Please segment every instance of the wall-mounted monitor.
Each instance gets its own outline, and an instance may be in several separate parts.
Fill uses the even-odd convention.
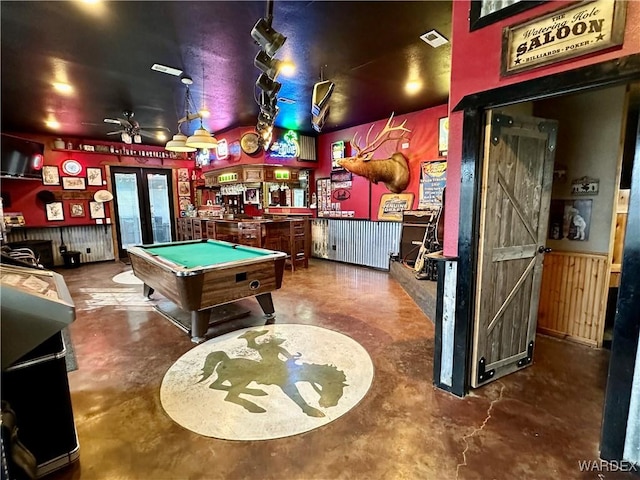
[[[44,144],[37,142],[5,134],[1,134],[0,176],[29,179],[41,179],[41,171],[44,160]]]

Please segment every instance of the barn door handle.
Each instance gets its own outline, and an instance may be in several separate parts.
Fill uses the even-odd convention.
[[[542,254],[543,253],[548,253],[552,251],[552,249],[544,246],[540,246],[538,249],[538,253]]]

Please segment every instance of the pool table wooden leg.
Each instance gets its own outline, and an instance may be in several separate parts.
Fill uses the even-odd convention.
[[[260,294],[255,296],[260,305],[264,313],[267,318],[275,318],[275,311],[272,299],[271,292]]]
[[[153,293],[154,293],[154,289],[149,286],[145,283],[144,282],[143,290],[143,294],[146,298],[150,298]]]
[[[209,309],[199,311],[191,311],[191,341],[195,343],[200,343],[206,340],[206,334],[208,329],[209,321],[211,314],[211,310]]]

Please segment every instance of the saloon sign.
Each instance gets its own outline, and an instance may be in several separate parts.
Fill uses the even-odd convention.
[[[619,45],[623,43],[626,1],[597,0],[580,3],[551,13],[519,25],[508,27],[503,30],[502,63],[501,75],[508,75]]]

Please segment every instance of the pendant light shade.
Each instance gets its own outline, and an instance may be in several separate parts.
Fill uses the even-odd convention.
[[[174,135],[172,139],[166,144],[165,149],[169,151],[178,152],[193,152],[197,150],[197,147],[188,146],[186,145],[187,137],[183,134],[179,133]]]
[[[195,151],[195,149],[212,149],[217,147],[217,140],[205,129],[201,125],[201,128],[196,129],[193,135],[189,137],[186,141],[186,147],[193,147]]]

